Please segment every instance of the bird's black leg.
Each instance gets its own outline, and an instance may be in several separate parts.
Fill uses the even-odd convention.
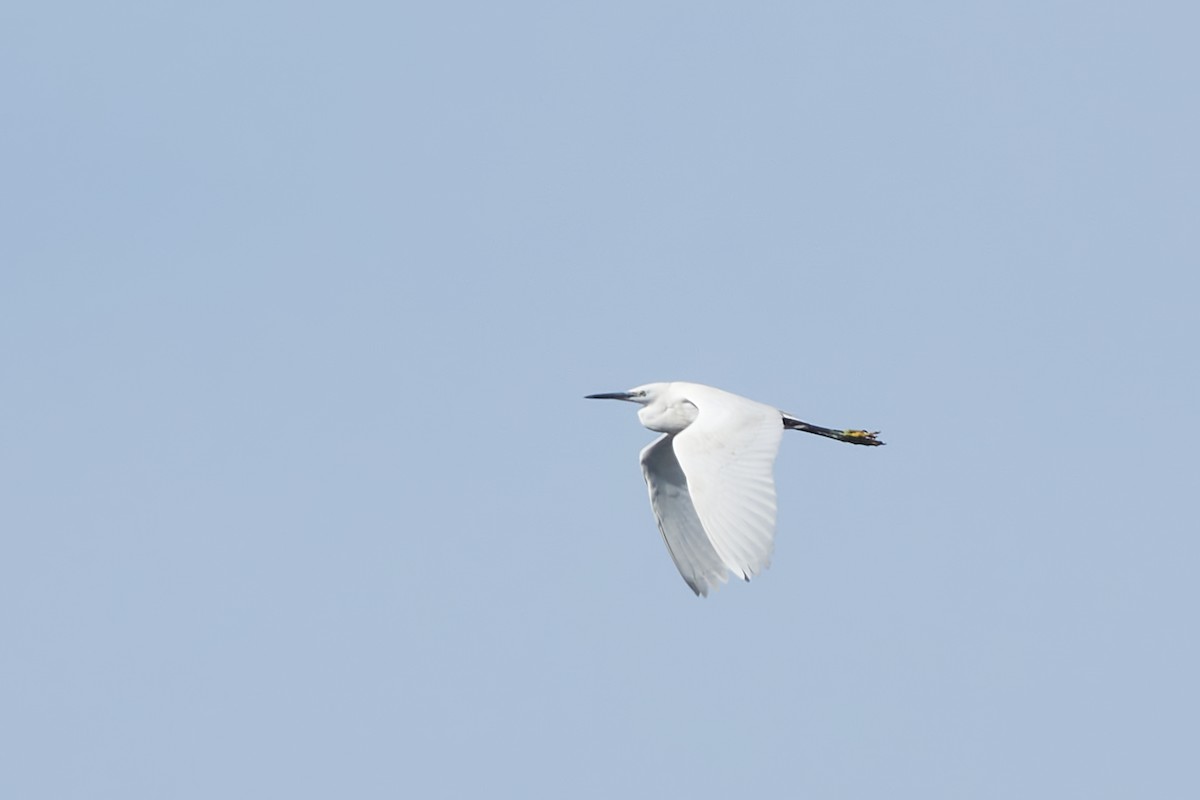
[[[783,415],[783,425],[786,430],[798,430],[849,443],[863,445],[876,446],[886,444],[877,439],[878,432],[870,432],[863,430],[836,430],[807,423],[787,415]]]

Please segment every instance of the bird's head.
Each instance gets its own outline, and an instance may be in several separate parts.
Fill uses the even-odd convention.
[[[635,387],[627,391],[619,392],[602,393],[585,396],[585,399],[607,399],[622,400],[636,403],[644,406],[654,402],[661,394],[664,389],[668,384],[664,383],[652,383]]]

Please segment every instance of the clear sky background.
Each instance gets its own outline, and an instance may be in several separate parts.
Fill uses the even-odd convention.
[[[7,798],[519,797],[1108,798],[1200,796],[1198,436],[1200,256],[1200,12],[1193,3],[1038,2],[913,3],[8,3],[0,12],[0,795]],[[581,397],[668,378],[711,383],[828,426],[880,429],[889,446],[870,450],[788,433],[776,468],[781,508],[774,566],[761,577],[698,600],[678,576],[655,528],[635,457],[649,439],[630,407]]]

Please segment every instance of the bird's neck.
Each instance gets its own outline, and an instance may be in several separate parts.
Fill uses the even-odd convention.
[[[644,427],[654,431],[672,434],[678,433],[688,427],[698,417],[698,408],[690,402],[685,400],[669,403],[656,402],[642,407],[638,412],[639,420]]]

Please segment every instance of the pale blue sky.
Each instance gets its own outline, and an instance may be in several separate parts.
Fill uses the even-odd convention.
[[[1200,796],[1196,411],[1199,403],[1200,15],[1193,3],[205,3],[13,3],[0,10],[0,366],[0,795],[7,798],[518,797],[1107,798]],[[781,515],[774,566],[762,577],[697,600],[679,578],[653,525],[635,455],[650,438],[628,407],[584,401],[581,395],[673,378],[712,383],[826,425],[879,428],[890,446],[871,450],[789,433],[777,466]]]

